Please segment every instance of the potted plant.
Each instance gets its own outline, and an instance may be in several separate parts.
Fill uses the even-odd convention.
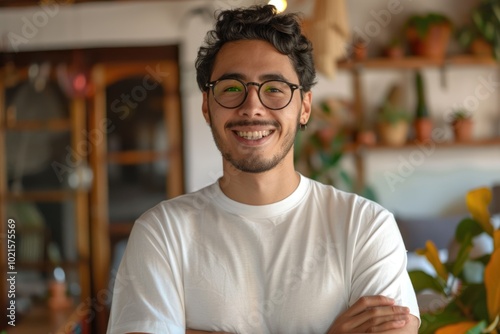
[[[445,56],[451,35],[452,29],[451,21],[444,15],[437,13],[429,13],[422,15],[414,15],[409,18],[406,23],[406,34],[412,53],[416,55],[431,58],[441,59]]]
[[[461,220],[456,229],[455,240],[458,246],[457,256],[446,263],[441,262],[437,248],[432,241],[427,241],[425,249],[416,250],[418,254],[425,256],[435,270],[436,274],[432,275],[420,270],[411,271],[409,274],[416,292],[431,291],[441,297],[439,303],[434,303],[432,310],[421,313],[421,324],[419,333],[424,334],[488,333],[493,334],[500,333],[500,268],[500,229],[495,229],[488,211],[488,207],[492,199],[492,191],[488,188],[478,188],[468,192],[466,196],[466,203],[470,216]],[[472,257],[473,239],[484,233],[486,238],[491,238],[492,250],[478,257]]]
[[[351,175],[342,165],[342,160],[347,146],[352,143],[352,137],[353,123],[349,115],[353,115],[347,102],[330,98],[313,105],[313,111],[306,131],[299,131],[297,134],[294,147],[295,156],[294,161],[296,167],[302,174],[324,183],[333,185],[340,188],[348,191],[355,192],[369,199],[376,200],[376,195],[373,189],[369,185],[361,184],[358,177]]]
[[[429,115],[427,104],[425,96],[425,90],[423,78],[421,72],[417,70],[415,74],[415,81],[417,96],[417,105],[415,115],[414,127],[415,131],[415,137],[417,141],[422,142],[429,142],[432,138],[433,122]]]
[[[463,142],[470,141],[472,138],[473,124],[472,117],[469,111],[465,109],[461,108],[462,109],[457,109],[452,112],[451,117],[451,123],[453,130],[455,141],[459,142]]]
[[[458,30],[456,34],[456,38],[460,46],[474,55],[480,57],[489,57],[494,56],[493,48],[492,48],[491,44],[482,37],[478,29],[473,25],[469,25],[463,27]]]
[[[472,11],[471,18],[471,23],[461,28],[457,33],[457,38],[460,45],[469,50],[474,54],[482,56],[493,56],[495,59],[500,60],[500,1],[496,0],[484,0]]]
[[[381,143],[392,146],[399,146],[404,145],[407,140],[409,129],[410,116],[406,109],[402,105],[402,90],[400,85],[394,83],[389,90],[384,101],[378,111],[377,118],[377,125]]]
[[[404,108],[389,101],[386,101],[380,110],[378,116],[378,128],[381,141],[385,144],[392,146],[400,146],[405,144],[407,140],[409,129],[409,120],[410,118],[408,112]]]
[[[359,38],[356,38],[353,44],[353,56],[354,60],[359,61],[365,60],[367,58],[368,54],[368,50],[367,43],[363,40]]]
[[[403,44],[403,43],[401,39],[402,38],[394,37],[391,41],[386,47],[384,51],[385,56],[392,59],[399,59],[404,57],[405,52]]]

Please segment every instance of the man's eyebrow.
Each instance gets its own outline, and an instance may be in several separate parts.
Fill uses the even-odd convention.
[[[269,73],[271,74],[266,74],[259,76],[259,80],[263,81],[272,80],[277,80],[288,81],[282,74],[276,73]]]
[[[239,73],[225,73],[220,77],[215,80],[230,79],[235,79],[244,80],[245,78],[245,76]]]
[[[269,80],[279,80],[288,81],[282,74],[276,73],[267,73],[269,74],[264,74],[259,76],[260,83],[261,82]],[[244,75],[240,73],[225,73],[220,77],[215,80],[230,79],[238,79],[244,81],[248,78]]]

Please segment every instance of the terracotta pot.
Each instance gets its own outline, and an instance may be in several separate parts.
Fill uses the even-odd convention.
[[[362,130],[357,133],[356,138],[357,143],[363,145],[371,146],[376,144],[376,136],[373,130]]]
[[[472,139],[473,125],[473,121],[470,119],[462,119],[464,120],[459,120],[452,123],[453,130],[455,141],[460,142],[464,142],[471,141]]]
[[[389,58],[394,59],[400,59],[404,57],[404,49],[400,46],[390,46],[392,47],[387,47],[385,51],[385,55]]]
[[[492,47],[488,42],[481,38],[477,38],[471,43],[470,48],[470,50],[472,54],[480,57],[492,57],[493,53],[493,51]]]
[[[429,118],[417,118],[414,123],[415,135],[415,139],[420,142],[428,142],[432,140],[432,136],[433,124],[432,120]]]
[[[409,124],[405,121],[400,121],[396,123],[387,123],[383,122],[378,124],[378,128],[381,141],[384,144],[392,146],[401,146],[406,143],[409,129]]]
[[[354,59],[359,61],[364,60],[367,58],[367,47],[365,43],[355,43],[353,47],[353,55]]]
[[[338,130],[336,127],[330,126],[331,127],[327,127],[317,130],[317,135],[321,143],[322,147],[326,148],[330,147],[332,142],[334,138],[337,134]]]
[[[445,56],[451,36],[451,25],[443,23],[441,24],[436,24],[430,27],[426,35],[422,37],[420,37],[415,27],[409,27],[407,31],[407,36],[412,53],[418,56],[437,59],[441,59]]]

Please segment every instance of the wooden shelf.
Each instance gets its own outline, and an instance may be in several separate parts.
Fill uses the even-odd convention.
[[[16,327],[8,327],[7,332],[10,334],[24,334],[28,333],[33,334],[59,333],[64,334],[75,333],[72,331],[73,325],[80,325],[83,333],[87,332],[89,324],[90,310],[88,303],[75,303],[70,307],[59,310],[52,310],[44,303],[40,303],[35,306],[25,315],[20,316],[16,321]]]
[[[20,193],[9,193],[4,197],[8,201],[23,201],[46,202],[60,202],[74,199],[75,192],[71,190],[39,190],[35,191],[24,191]]]
[[[499,62],[490,57],[481,57],[470,55],[458,55],[454,56],[451,56],[444,59],[435,59],[419,57],[406,57],[398,59],[394,59],[385,57],[375,58],[371,58],[360,61],[342,61],[338,63],[338,68],[343,69],[367,68],[374,69],[415,69],[427,67],[441,67],[450,65],[455,66],[498,66]]]
[[[78,266],[82,265],[88,261],[88,259],[80,259],[82,260],[70,261],[64,261],[57,265],[47,262],[24,262],[18,261],[16,264],[16,271],[29,270],[34,270],[48,272],[52,271],[56,267],[60,267],[65,270],[74,269],[78,269]]]
[[[391,150],[408,149],[417,148],[420,146],[427,146],[431,143],[422,143],[411,141],[399,146],[394,146],[383,144],[378,143],[374,145],[363,145],[355,143],[349,143],[345,145],[344,152],[355,152],[361,150]],[[469,142],[456,142],[452,141],[442,142],[432,142],[432,145],[436,148],[466,148],[489,147],[500,146],[500,137],[495,138],[474,140]]]
[[[53,119],[51,120],[18,120],[14,121],[6,122],[5,126],[6,130],[19,131],[71,131],[71,123],[69,119]]]
[[[108,225],[110,236],[114,238],[125,238],[129,236],[134,224],[135,223],[133,221],[129,222],[113,222]]]
[[[108,152],[108,162],[113,163],[126,165],[139,164],[149,163],[161,160],[167,159],[168,153],[164,151],[148,151],[144,150],[142,151],[135,150],[131,151]]]

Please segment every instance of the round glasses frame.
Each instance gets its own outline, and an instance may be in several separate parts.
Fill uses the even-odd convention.
[[[267,80],[261,83],[253,82],[248,82],[246,83],[239,79],[227,78],[225,79],[221,79],[206,83],[205,86],[207,90],[211,89],[215,101],[221,106],[227,109],[234,109],[239,107],[244,104],[247,98],[249,93],[248,86],[251,85],[256,86],[258,90],[258,97],[263,106],[271,110],[279,110],[283,109],[289,105],[292,99],[295,90],[301,90],[303,87],[300,85],[293,84],[288,82],[284,80],[276,79]],[[243,99],[238,105],[234,106],[226,106],[219,102],[216,97],[215,92],[215,86],[220,82],[227,80],[233,80],[241,83],[245,90]],[[270,82],[280,82],[285,84],[289,87],[291,91],[289,100],[284,106],[276,108],[270,107],[264,103],[261,97],[261,88]]]

